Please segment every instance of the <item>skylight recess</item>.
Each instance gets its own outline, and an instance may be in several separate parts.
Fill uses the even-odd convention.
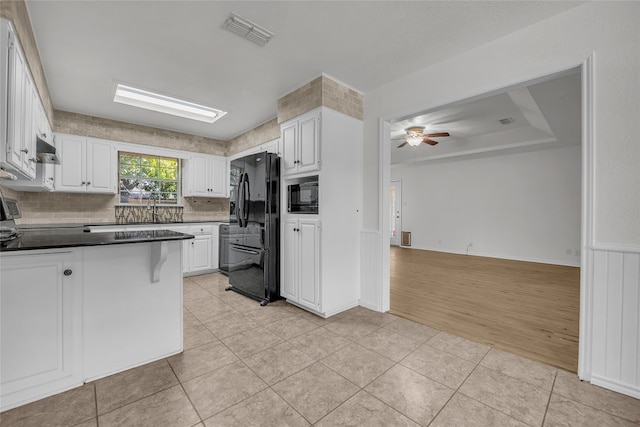
[[[114,98],[114,102],[163,113],[208,123],[212,123],[224,116],[227,112],[210,107],[171,97],[121,84],[117,84]]]

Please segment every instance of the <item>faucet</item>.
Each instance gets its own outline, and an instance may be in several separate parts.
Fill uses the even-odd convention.
[[[152,219],[153,223],[157,222],[158,217],[160,216],[157,211],[156,198],[152,193],[147,203],[147,210],[149,210],[153,209],[152,212]],[[153,204],[151,207],[151,202],[153,202]]]

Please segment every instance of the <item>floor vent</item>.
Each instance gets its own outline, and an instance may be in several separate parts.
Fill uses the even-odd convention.
[[[403,231],[401,234],[401,245],[404,246],[411,246],[411,232],[407,232]]]

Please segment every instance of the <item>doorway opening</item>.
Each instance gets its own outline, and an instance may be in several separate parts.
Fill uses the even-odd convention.
[[[413,229],[414,246],[422,251],[392,247],[389,256],[389,304],[391,312],[425,323],[421,318],[430,318],[431,326],[495,346],[575,372],[578,368],[579,325],[581,317],[581,282],[580,267],[586,262],[581,256],[586,234],[584,216],[586,201],[584,197],[585,167],[582,98],[584,69],[576,68],[570,70],[428,111],[387,120],[382,126],[388,146],[386,180],[389,190],[382,192],[392,198],[391,181],[400,177],[405,185],[402,215],[403,226]],[[513,216],[503,214],[510,209],[509,202],[527,191],[527,177],[532,187],[544,188],[536,174],[528,175],[522,166],[527,158],[541,157],[544,150],[555,150],[545,161],[560,155],[570,160],[572,202],[563,224],[575,224],[571,231],[562,237],[566,243],[561,248],[556,241],[542,246],[535,243],[536,226],[552,223],[543,215],[540,224],[536,224],[536,211],[544,210],[548,200],[540,199],[531,216],[516,210]],[[525,121],[533,129],[521,130],[524,138],[519,141],[517,132],[506,133],[504,146],[472,146],[473,138],[456,138],[456,114],[468,106],[478,115],[482,117],[481,101],[492,100],[497,109],[504,100],[521,108],[522,116],[494,117],[508,125]],[[510,340],[515,346],[511,349],[500,343],[506,329],[545,317],[553,324],[556,343],[549,343],[549,353],[564,353],[568,362],[546,360],[538,354],[527,354],[527,342],[533,342],[526,328],[516,331]],[[548,85],[554,93],[553,82],[577,77],[573,88],[578,97],[572,108],[573,120],[570,131],[564,130],[551,105],[532,113],[530,107],[543,104],[540,88]],[[403,143],[403,129],[431,124],[418,121],[435,117],[429,132],[447,132],[452,136],[436,142],[445,149],[434,151],[433,145],[422,147],[422,154],[399,152],[394,163],[394,149]],[[487,173],[502,167],[512,170],[513,176],[529,175],[520,180],[523,187],[504,186],[502,201],[499,189],[491,194],[489,201],[503,203],[493,215],[498,217],[495,222],[480,222],[484,214],[492,217],[492,211],[479,212],[476,208],[486,202],[486,189],[490,184]],[[508,285],[515,276],[498,278],[487,271],[527,276],[529,291],[544,295],[540,300],[523,304],[527,289],[521,295]],[[420,206],[410,188],[413,182],[419,188],[430,207]],[[492,294],[508,297],[501,304],[517,310],[501,310]],[[555,291],[568,298],[554,311]],[[479,331],[473,327],[483,323],[488,327],[487,336],[478,338]],[[483,144],[500,138],[489,128],[490,138],[475,137]],[[434,306],[445,307],[443,317],[434,320]],[[492,321],[477,315],[483,311],[503,318]],[[531,231],[508,227],[519,222],[527,222]],[[392,224],[392,206],[383,202],[389,209],[383,223]],[[410,285],[404,289],[394,288],[394,279]],[[563,341],[570,344],[570,350],[553,347]],[[421,294],[429,302],[422,306],[415,303]],[[457,197],[469,201],[469,206],[451,201]],[[549,241],[561,234],[546,230]],[[468,188],[461,194],[456,192],[465,180]],[[469,325],[466,332],[456,329],[466,321]],[[545,171],[547,162],[531,168]],[[409,157],[409,167],[396,166]],[[550,325],[541,324],[534,326],[542,332]],[[556,164],[556,171],[562,176],[563,165]],[[507,225],[502,232],[495,225],[501,222]],[[422,267],[421,271],[410,271],[409,265]],[[532,284],[536,281],[544,286],[536,291]],[[444,205],[440,215],[433,206]],[[410,264],[403,264],[402,259],[411,257]],[[534,189],[529,198],[535,198],[538,191]],[[439,182],[439,186],[429,187],[430,182]],[[562,307],[569,307],[571,312],[561,312]],[[496,289],[484,285],[499,283]],[[553,310],[544,315],[544,306]],[[475,296],[463,302],[463,296]],[[486,298],[483,307],[476,304]],[[510,247],[509,240],[518,242]],[[539,256],[546,251],[550,256]],[[492,162],[496,155],[501,159]]]

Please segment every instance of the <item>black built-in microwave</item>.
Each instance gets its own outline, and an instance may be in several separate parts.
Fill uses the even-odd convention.
[[[288,185],[287,189],[288,201],[288,206],[287,210],[289,213],[310,214],[318,214],[318,181],[314,180]]]

